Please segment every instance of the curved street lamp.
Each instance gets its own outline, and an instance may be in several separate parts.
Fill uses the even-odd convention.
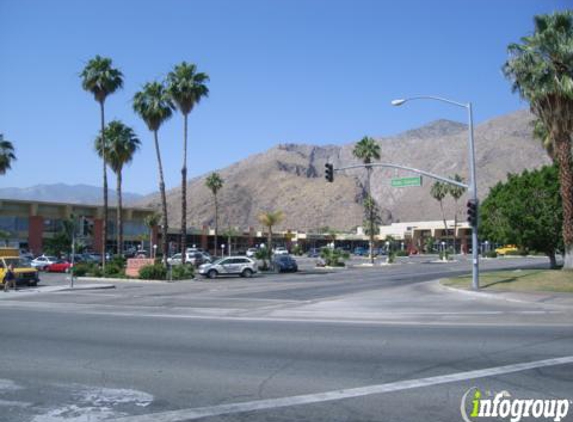
[[[469,167],[470,174],[469,191],[470,197],[477,205],[477,189],[476,178],[475,155],[472,102],[462,103],[437,96],[423,95],[421,96],[416,96],[403,99],[396,99],[390,102],[394,106],[400,106],[409,101],[418,100],[432,100],[439,101],[467,109],[468,115],[468,145]],[[479,289],[479,259],[478,248],[477,219],[476,224],[472,228],[472,287],[475,291]]]

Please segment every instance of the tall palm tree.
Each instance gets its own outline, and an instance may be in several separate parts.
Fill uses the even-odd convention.
[[[181,190],[181,245],[180,245],[183,263],[185,262],[187,216],[187,193],[186,189],[187,181],[187,147],[188,117],[189,113],[193,110],[194,106],[200,102],[201,98],[208,96],[209,90],[205,84],[209,79],[208,75],[197,71],[196,65],[191,63],[182,62],[173,69],[167,76],[167,90],[168,94],[179,110],[183,114],[184,120],[183,161],[181,172],[182,179]]]
[[[112,170],[116,175],[117,207],[117,254],[123,254],[123,226],[122,203],[122,171],[124,166],[132,161],[135,153],[139,148],[141,144],[132,128],[124,124],[118,120],[112,120],[106,127],[104,131],[104,137],[98,136],[95,141],[95,148],[101,158],[106,152],[109,165]]]
[[[539,15],[534,18],[535,31],[531,36],[523,37],[520,43],[513,43],[508,46],[509,57],[503,68],[505,75],[512,83],[513,91],[517,91],[521,96],[529,102],[531,110],[542,123],[548,133],[559,169],[560,188],[563,210],[564,269],[573,269],[573,159],[572,155],[573,113],[573,34],[573,11],[562,11],[547,15]]]
[[[366,164],[367,174],[367,197],[371,197],[371,177],[372,167],[370,166],[372,159],[380,160],[380,146],[372,137],[364,137],[356,144],[353,150],[353,155],[357,158],[361,160]],[[370,230],[369,240],[370,254],[370,260],[373,265],[374,262],[374,256],[373,252],[375,231]],[[370,227],[374,227],[374,211],[373,207],[370,207],[369,216]]]
[[[152,253],[153,247],[152,242],[153,234],[153,230],[160,222],[160,215],[156,213],[154,213],[149,215],[144,218],[144,223],[148,229],[149,231],[149,246],[150,254]],[[154,254],[149,256],[151,256],[155,258]]]
[[[430,193],[433,198],[439,202],[443,220],[444,228],[445,230],[444,235],[447,236],[448,230],[443,204],[443,200],[449,194],[449,189],[448,185],[437,180],[431,187]]]
[[[454,253],[456,253],[457,247],[457,232],[458,204],[459,200],[463,195],[465,193],[466,189],[460,186],[453,185],[449,184],[448,187],[448,192],[450,196],[454,199],[455,206],[454,207],[454,230],[453,245]],[[455,174],[451,179],[452,179],[458,182],[464,182],[464,180],[459,174]]]
[[[16,160],[15,151],[14,147],[12,143],[4,139],[3,134],[0,134],[0,175],[4,175],[7,170],[11,169],[12,162]]]
[[[100,104],[100,134],[105,140],[104,128],[105,130],[105,110],[104,106],[106,98],[111,94],[123,87],[123,76],[122,72],[112,66],[112,60],[97,55],[89,61],[79,76],[82,78],[82,88],[87,91],[93,94],[95,99]],[[102,232],[103,230],[102,243],[102,266],[105,270],[106,243],[107,239],[108,201],[107,168],[107,154],[104,141],[103,143],[104,147],[102,156],[103,160],[103,192],[104,206]]]
[[[154,136],[154,141],[158,165],[159,179],[159,186],[161,198],[162,210],[162,239],[163,261],[165,265],[167,263],[168,247],[167,231],[168,227],[167,202],[166,197],[164,177],[159,144],[158,132],[161,125],[172,116],[174,106],[163,85],[158,82],[151,82],[144,85],[141,91],[137,92],[133,99],[133,109],[145,122],[149,130],[153,132]]]
[[[273,227],[281,223],[284,219],[284,215],[282,211],[278,210],[279,211],[270,211],[261,213],[258,218],[260,223],[268,229],[268,236],[267,245],[269,257],[270,258],[272,251],[272,236],[273,232],[272,231]]]
[[[212,172],[207,178],[205,182],[206,186],[210,189],[213,194],[214,198],[215,212],[215,241],[214,239],[215,254],[217,253],[217,249],[218,225],[218,199],[217,195],[220,189],[223,187],[224,181],[221,177],[217,172]]]

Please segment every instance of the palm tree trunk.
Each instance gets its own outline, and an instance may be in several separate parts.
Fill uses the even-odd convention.
[[[556,154],[559,167],[560,188],[563,210],[563,229],[564,251],[564,261],[563,270],[573,270],[573,159],[571,149],[571,143],[568,133],[555,138]]]
[[[458,205],[458,201],[456,198],[455,202],[454,217],[454,226],[453,245],[453,253],[456,254],[457,244],[457,225]]]
[[[181,253],[182,263],[185,264],[186,252],[186,246],[187,224],[186,226],[187,221],[186,217],[187,207],[187,196],[186,192],[187,172],[187,141],[188,119],[188,115],[184,113],[184,131],[183,164],[181,172],[182,178],[181,195],[181,207],[182,211],[181,220]]]
[[[107,172],[107,157],[105,135],[105,124],[104,101],[100,101],[100,105],[101,129],[102,147],[103,169],[103,200],[104,202],[103,207],[102,238],[102,270],[105,271],[106,255],[106,248],[108,228],[107,224],[108,220],[108,195]]]
[[[214,194],[215,204],[215,235],[214,242],[215,252],[215,256],[217,255],[218,241],[218,203],[217,196],[218,195]]]
[[[117,174],[117,198],[118,202],[117,207],[117,254],[123,257],[123,226],[122,203],[122,171],[120,168]]]
[[[270,225],[267,227],[269,228],[268,239],[268,255],[269,259],[271,259],[272,253],[272,226]]]
[[[372,169],[369,165],[367,168],[367,183],[368,195],[370,200],[369,213],[369,223],[370,227],[369,234],[370,259],[371,264],[374,264],[374,256],[373,252],[374,240],[374,207],[372,202],[373,200],[371,193],[371,173]]]
[[[162,212],[162,244],[163,256],[162,260],[165,266],[167,264],[168,246],[167,232],[168,230],[167,205],[164,178],[161,158],[159,146],[158,134],[156,129],[154,132],[154,139],[157,159],[158,163],[159,177],[160,181],[159,186],[161,198]]]
[[[443,204],[442,200],[439,201],[440,205],[441,211],[442,214],[445,231],[444,236],[447,236],[448,234],[448,229],[446,220],[444,211]]]

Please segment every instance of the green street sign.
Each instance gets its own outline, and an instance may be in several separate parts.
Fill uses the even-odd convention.
[[[416,176],[418,177],[413,177],[393,178],[391,181],[391,186],[394,187],[418,187],[422,186],[422,176]]]

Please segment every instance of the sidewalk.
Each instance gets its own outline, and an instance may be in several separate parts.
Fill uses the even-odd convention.
[[[0,300],[3,299],[16,298],[31,294],[60,292],[88,290],[111,289],[115,288],[114,284],[103,283],[97,284],[85,284],[75,284],[72,289],[69,285],[47,286],[40,286],[29,288],[28,287],[20,288],[15,291],[11,289],[9,292],[0,291]]]
[[[545,292],[511,292],[488,290],[489,291],[482,290],[476,291],[457,288],[443,285],[440,280],[436,280],[436,284],[440,289],[485,299],[500,300],[511,302],[553,306],[561,308],[567,308],[573,311],[573,294],[569,293]]]

